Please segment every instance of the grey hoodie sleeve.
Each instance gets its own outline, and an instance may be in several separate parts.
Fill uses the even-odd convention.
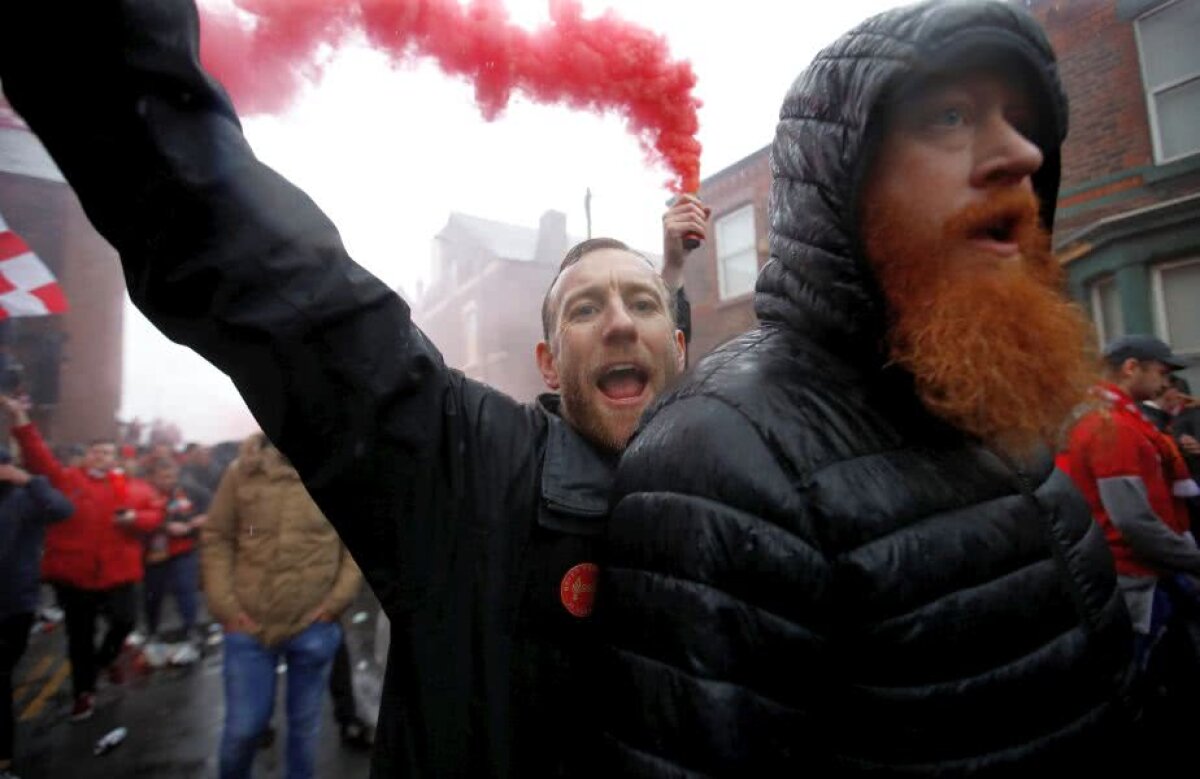
[[[1176,571],[1200,575],[1200,550],[1184,536],[1173,532],[1155,513],[1149,501],[1145,483],[1138,476],[1122,476],[1099,479],[1098,484],[1101,501],[1111,520],[1137,556],[1147,564],[1168,571]]]

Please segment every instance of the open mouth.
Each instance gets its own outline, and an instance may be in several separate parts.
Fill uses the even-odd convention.
[[[647,388],[649,381],[648,371],[639,365],[632,363],[619,363],[605,367],[600,374],[596,382],[596,386],[605,397],[613,401],[631,401],[641,397]]]
[[[980,241],[995,245],[1015,248],[1017,243],[1016,235],[1019,218],[1016,214],[1000,214],[976,227],[969,233],[972,240]]]

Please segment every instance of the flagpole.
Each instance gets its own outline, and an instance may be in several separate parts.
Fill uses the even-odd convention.
[[[584,201],[587,229],[586,236],[589,241],[592,237],[592,221],[591,204],[592,194],[589,186],[586,190]]]

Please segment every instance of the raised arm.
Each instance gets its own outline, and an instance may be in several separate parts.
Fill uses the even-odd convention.
[[[191,347],[231,377],[266,434],[293,461],[313,497],[337,529],[387,609],[404,608],[420,598],[444,570],[459,531],[447,506],[461,485],[455,461],[473,422],[463,419],[465,384],[411,322],[409,308],[396,294],[349,258],[333,225],[305,194],[257,160],[246,142],[227,96],[198,65],[197,14],[190,0],[115,0],[93,3],[42,0],[13,7],[0,34],[0,79],[10,100],[53,155],[98,230],[119,250],[132,301],[170,338]],[[511,402],[502,412],[518,414]]]
[[[12,422],[12,435],[20,448],[25,466],[32,473],[44,476],[57,488],[61,489],[65,488],[65,478],[64,469],[45,442],[35,425],[31,422],[25,409],[20,401],[8,396],[0,395],[0,404],[7,412]]]

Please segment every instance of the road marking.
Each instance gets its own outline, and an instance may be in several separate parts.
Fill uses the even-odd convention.
[[[14,693],[14,704],[23,699],[26,693],[37,683],[41,681],[55,659],[54,655],[44,655],[26,676],[24,680],[17,688]]]
[[[63,661],[58,667],[54,674],[47,682],[37,696],[28,705],[20,715],[19,720],[23,722],[34,718],[39,714],[50,697],[54,695],[64,682],[71,670],[69,662]]]

